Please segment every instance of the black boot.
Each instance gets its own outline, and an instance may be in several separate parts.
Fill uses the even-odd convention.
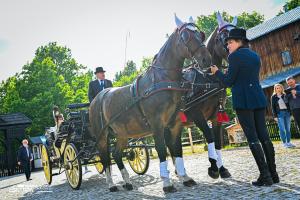
[[[273,182],[268,168],[267,164],[265,160],[264,153],[260,144],[261,143],[251,143],[249,146],[254,157],[257,165],[260,172],[260,175],[257,181],[252,182],[252,185],[257,186],[269,186],[273,184]]]
[[[275,155],[274,148],[272,142],[269,140],[263,142],[262,145],[266,159],[268,165],[269,171],[270,171],[273,182],[274,183],[279,183],[279,177],[277,171],[276,172]]]
[[[209,159],[210,164],[211,162],[211,167],[208,168],[208,174],[211,178],[215,179],[219,178],[219,171],[216,163],[218,162],[214,159],[210,158]]]

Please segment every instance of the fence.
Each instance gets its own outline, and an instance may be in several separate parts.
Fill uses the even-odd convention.
[[[8,163],[8,159],[6,154],[0,154],[0,177],[3,177],[12,175],[16,174],[23,173],[23,169],[18,164],[17,166],[17,162],[14,164],[16,165],[11,168],[9,168]]]
[[[278,127],[277,123],[274,121],[270,121],[268,122],[267,123],[267,128],[269,135],[272,141],[273,140],[280,140],[279,128]],[[295,121],[291,121],[291,137],[295,139],[298,138],[300,138],[300,133],[296,125]]]

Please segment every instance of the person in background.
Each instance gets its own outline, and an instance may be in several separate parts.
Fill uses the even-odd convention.
[[[104,71],[102,67],[97,67],[95,72],[93,73],[96,75],[97,79],[93,81],[92,80],[89,84],[88,94],[89,102],[93,102],[92,101],[96,96],[96,95],[104,89],[106,88],[113,87],[112,82],[109,80],[105,79],[105,69]]]
[[[32,152],[29,147],[28,144],[28,140],[24,139],[22,142],[22,146],[19,149],[17,158],[18,164],[18,165],[22,166],[26,177],[27,182],[28,181],[33,179],[30,178],[31,172],[31,165],[30,165],[32,160],[33,160]]]
[[[252,185],[257,186],[269,186],[280,181],[276,169],[274,148],[267,131],[265,119],[265,111],[267,104],[266,98],[259,82],[259,73],[261,64],[259,55],[250,49],[248,45],[249,41],[246,36],[246,30],[238,28],[231,29],[228,37],[226,40],[229,53],[228,59],[229,63],[227,74],[222,73],[215,65],[211,66],[211,72],[216,75],[219,80],[229,87],[231,87],[232,95],[232,103],[240,123],[248,142],[250,149],[258,167],[260,174],[258,180],[252,182]]]
[[[97,67],[95,72],[93,73],[95,74],[97,79],[89,83],[88,96],[90,104],[97,95],[100,92],[104,89],[106,88],[113,87],[111,80],[105,79],[105,70],[103,70],[103,67]],[[84,174],[90,172],[88,169],[87,165],[85,165],[85,170]]]
[[[274,90],[273,94],[271,98],[272,111],[274,118],[274,119],[278,124],[281,139],[285,148],[295,147],[291,142],[290,144],[291,136],[290,127],[291,125],[289,104],[284,102],[285,95],[284,88],[282,84],[275,84],[274,86]]]
[[[289,87],[285,90],[286,95],[285,98],[285,102],[289,104],[291,112],[298,127],[299,132],[300,130],[300,85],[298,84],[296,84],[294,77],[288,77],[286,80],[287,83]]]

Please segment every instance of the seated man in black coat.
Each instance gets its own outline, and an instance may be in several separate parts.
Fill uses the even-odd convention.
[[[28,140],[24,139],[22,142],[23,145],[19,148],[18,155],[18,165],[20,165],[22,166],[25,173],[25,174],[27,181],[32,180],[31,178],[30,180],[31,171],[30,164],[33,159],[32,155],[32,151],[30,149],[28,145]]]
[[[96,96],[96,95],[104,89],[107,88],[112,87],[112,82],[109,80],[105,79],[105,72],[102,67],[97,67],[95,72],[93,73],[96,75],[97,79],[89,83],[89,87],[88,94],[89,102],[93,102],[92,101]]]

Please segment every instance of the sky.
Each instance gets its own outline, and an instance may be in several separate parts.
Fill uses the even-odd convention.
[[[158,52],[166,40],[166,34],[170,34],[175,30],[174,12],[183,21],[187,21],[189,16],[196,17],[200,15],[208,15],[216,11],[225,11],[231,15],[237,15],[243,12],[249,12],[256,11],[264,15],[266,20],[274,17],[281,10],[285,0],[196,0],[90,0],[0,0],[0,82],[20,71],[25,64],[32,61],[36,49],[51,42],[56,42],[71,49],[73,58],[79,63],[94,71],[95,67],[102,66],[106,71],[106,77],[112,80],[116,72],[123,69],[125,61],[132,60],[140,67],[143,57],[152,57]],[[125,58],[126,36],[127,38],[126,58]]]

